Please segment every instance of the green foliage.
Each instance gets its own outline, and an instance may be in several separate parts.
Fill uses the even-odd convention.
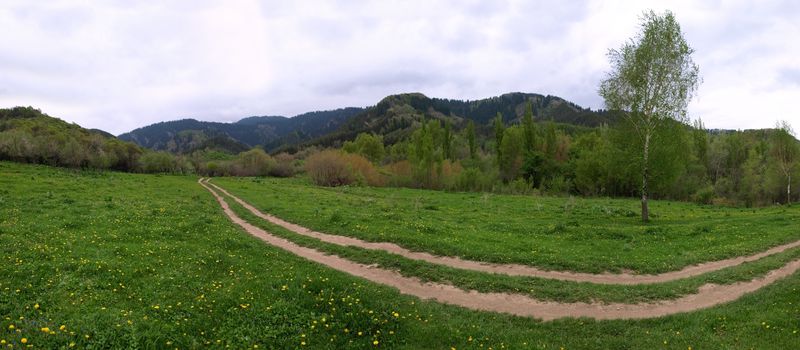
[[[29,107],[15,107],[10,109],[0,109],[0,160],[12,160],[20,162],[37,163],[78,168],[109,169],[132,171],[137,169],[138,160],[143,152],[137,145],[109,137],[101,132],[88,130],[49,116],[36,109]]]
[[[453,159],[453,149],[452,151],[453,142],[452,125],[448,120],[444,125],[444,130],[442,140],[442,150],[444,159]]]
[[[513,126],[504,130],[499,150],[499,165],[501,178],[504,182],[508,182],[518,178],[521,174],[524,158],[524,129],[517,126]]]
[[[533,119],[533,109],[532,104],[530,101],[527,106],[526,111],[523,118],[524,136],[525,146],[525,152],[530,153],[534,151],[536,146],[536,141],[535,137],[536,133],[536,130]]]
[[[437,186],[436,179],[441,174],[443,161],[444,160],[441,140],[443,132],[439,120],[430,120],[411,135],[411,141],[409,144],[409,155],[408,159],[412,163],[415,181],[423,187],[431,188]]]
[[[374,163],[378,163],[383,160],[385,153],[384,145],[382,136],[365,133],[361,133],[356,137],[355,141],[346,141],[342,147],[342,150],[349,153],[359,154],[365,157]]]
[[[652,138],[664,124],[672,121],[685,122],[688,103],[699,84],[699,69],[690,56],[694,52],[686,42],[681,31],[680,26],[672,13],[668,11],[662,15],[656,15],[653,11],[645,12],[642,22],[642,32],[633,40],[623,45],[621,49],[609,51],[609,58],[613,67],[607,79],[600,84],[600,93],[609,109],[624,111],[623,115],[632,128],[640,142],[642,157],[639,167],[642,179],[641,195],[642,199],[642,221],[649,221],[648,210],[649,181],[651,176],[651,164],[657,161],[650,159],[651,148],[656,149],[663,145]],[[667,139],[660,142],[671,142]]]
[[[147,152],[139,160],[141,169],[147,173],[171,173],[175,167],[175,161],[174,156],[166,152]]]
[[[502,153],[501,149],[502,141],[505,132],[505,128],[503,120],[503,116],[498,112],[497,116],[494,119],[493,124],[494,132],[495,148],[496,158],[498,161],[498,167],[502,158]]]
[[[785,198],[787,203],[791,202],[792,194],[791,188],[792,186],[792,175],[798,171],[798,163],[800,163],[800,148],[793,136],[793,131],[790,125],[785,121],[778,124],[776,129],[772,136],[770,152],[775,164],[775,169],[785,178],[786,188],[786,196]]]
[[[477,156],[477,143],[475,129],[475,124],[471,119],[467,125],[466,132],[466,136],[468,144],[470,158],[474,160]]]

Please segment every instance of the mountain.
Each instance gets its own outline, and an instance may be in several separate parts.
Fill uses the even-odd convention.
[[[468,120],[473,120],[479,127],[488,125],[499,112],[507,124],[518,123],[530,102],[536,121],[548,121],[585,127],[592,127],[612,123],[615,119],[612,115],[603,111],[593,111],[556,96],[514,92],[491,98],[469,101],[435,98],[430,98],[420,93],[409,93],[387,96],[374,106],[366,108],[346,108],[329,111],[310,112],[290,118],[279,116],[257,116],[244,118],[234,123],[207,122],[190,119],[163,122],[140,128],[118,136],[123,140],[131,141],[148,148],[179,153],[188,153],[194,150],[210,148],[233,153],[255,146],[260,146],[271,152],[286,150],[291,151],[303,146],[315,145],[324,146],[337,146],[363,132],[383,135],[386,144],[392,144],[408,136],[423,119],[437,119],[450,122],[458,129],[463,128]]]
[[[485,99],[470,101],[430,98],[420,93],[409,93],[388,96],[372,107],[355,116],[339,129],[332,133],[307,142],[308,145],[335,146],[345,141],[354,139],[357,134],[365,132],[383,135],[386,144],[392,144],[408,136],[423,119],[436,119],[452,123],[457,130],[465,126],[468,120],[472,120],[479,126],[487,126],[497,114],[501,113],[506,124],[519,123],[529,103],[531,104],[535,121],[552,121],[558,123],[587,127],[594,127],[615,122],[615,118],[607,112],[586,109],[559,97],[528,93],[515,92]]]
[[[232,123],[209,122],[187,119],[157,123],[119,135],[119,139],[134,142],[141,146],[157,150],[164,150],[176,153],[189,153],[197,149],[209,148],[234,153],[256,146],[261,146],[269,151],[281,145],[304,142],[331,132],[337,129],[349,118],[363,111],[362,108],[349,107],[335,110],[310,112],[290,118],[279,116],[260,116],[248,117]]]

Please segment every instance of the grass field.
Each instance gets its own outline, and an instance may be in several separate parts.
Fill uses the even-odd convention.
[[[784,243],[800,239],[800,207],[778,207],[758,209],[707,207],[688,203],[657,201],[651,202],[652,224],[642,226],[638,213],[639,201],[629,199],[600,199],[517,196],[471,193],[446,193],[426,190],[356,187],[326,188],[311,186],[303,179],[262,179],[218,178],[213,181],[265,212],[319,231],[356,237],[366,240],[394,242],[411,249],[490,262],[521,263],[557,270],[594,272],[631,270],[640,273],[656,273],[675,270],[695,263],[751,254]]]
[[[596,321],[588,319],[566,319],[549,322],[469,310],[405,296],[391,289],[311,263],[253,238],[228,221],[209,192],[197,184],[194,177],[141,175],[106,172],[85,172],[1,162],[0,173],[0,346],[7,348],[224,348],[395,348],[474,349],[533,348],[539,349],[652,348],[688,349],[755,348],[791,349],[800,343],[800,274],[793,275],[730,304],[685,314],[639,321]],[[378,240],[390,240],[414,247],[495,261],[518,261],[551,267],[586,271],[628,269],[644,272],[667,270],[694,262],[748,253],[797,238],[797,208],[774,208],[757,210],[711,209],[676,203],[655,203],[656,224],[643,228],[623,210],[635,211],[634,201],[491,196],[406,190],[353,188],[332,190],[316,189],[294,180],[265,179],[259,182],[214,179],[235,194],[274,214],[320,230]],[[411,264],[391,257],[343,248],[340,254],[390,264]],[[617,286],[574,285],[588,295],[600,295]],[[493,291],[505,288],[480,281],[486,276],[457,275]],[[430,269],[430,279],[436,278],[436,267],[408,265],[408,274]],[[529,280],[527,286],[560,289],[568,285],[547,286],[554,281]],[[793,250],[760,264],[776,264],[795,255]],[[677,286],[666,284],[650,287],[664,294]],[[541,253],[525,258],[534,243]],[[657,266],[648,267],[644,258],[651,254]],[[757,266],[733,275],[757,274]],[[408,225],[401,224],[407,217],[417,220]],[[622,248],[612,257],[614,242]],[[684,247],[684,254],[669,248]],[[614,298],[634,298],[623,293]]]

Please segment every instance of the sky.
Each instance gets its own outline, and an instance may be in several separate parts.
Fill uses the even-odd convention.
[[[9,0],[0,5],[0,108],[31,105],[54,117],[118,134],[161,121],[188,118],[217,121],[234,121],[252,115],[295,115],[309,111],[373,105],[389,94],[419,91],[430,97],[474,100],[516,91],[556,95],[588,108],[604,108],[603,100],[596,91],[610,69],[607,53],[637,35],[644,10],[672,11],[681,25],[703,80],[689,107],[689,118],[702,120],[707,128],[743,129],[773,127],[779,119],[800,127],[800,1],[515,1],[511,0],[465,1],[346,1],[206,1],[45,1]]]

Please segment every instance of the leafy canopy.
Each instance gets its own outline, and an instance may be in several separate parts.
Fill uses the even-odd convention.
[[[608,55],[613,69],[602,83],[599,91],[609,109],[625,111],[629,120],[632,121],[640,137],[653,130],[667,117],[686,123],[687,106],[699,84],[699,69],[690,56],[694,51],[683,38],[680,27],[673,14],[668,11],[661,16],[649,11],[644,14],[641,33],[618,49],[611,49]]]

